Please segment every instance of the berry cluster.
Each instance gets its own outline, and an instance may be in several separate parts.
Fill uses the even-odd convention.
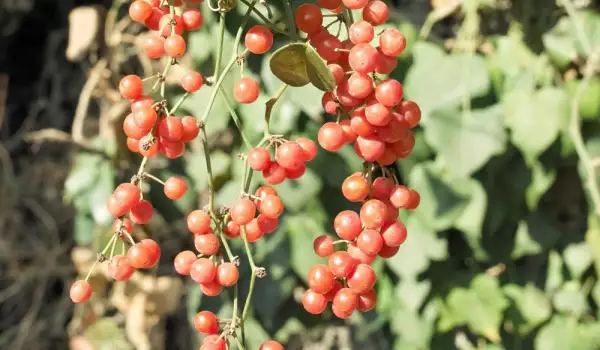
[[[308,274],[309,289],[304,293],[303,306],[311,314],[320,314],[326,309],[328,302],[332,302],[332,311],[339,318],[346,319],[357,309],[364,312],[374,308],[377,301],[374,289],[376,275],[370,265],[377,256],[388,258],[396,254],[407,235],[406,227],[398,218],[399,208],[411,210],[418,206],[420,198],[416,191],[399,184],[396,178],[385,167],[409,155],[414,147],[415,139],[411,129],[417,126],[421,118],[420,108],[412,101],[403,101],[403,88],[399,80],[383,77],[395,69],[398,57],[406,48],[406,38],[397,29],[386,29],[375,35],[375,27],[387,22],[388,8],[381,0],[317,0],[319,5],[305,4],[298,7],[295,18],[297,27],[306,34],[309,42],[326,62],[335,82],[334,91],[324,93],[321,104],[328,114],[337,116],[337,121],[327,122],[318,131],[318,144],[327,151],[336,152],[346,144],[352,144],[357,155],[365,161],[365,170],[347,177],[342,185],[342,194],[350,202],[363,203],[359,213],[349,210],[341,211],[334,220],[334,229],[340,240],[336,241],[329,235],[321,235],[314,241],[314,250],[320,257],[329,257],[328,265],[321,264],[312,267]],[[363,19],[348,25],[348,39],[342,41],[323,26],[322,7],[338,14],[344,8],[362,10]],[[373,172],[378,166],[384,175],[373,180]],[[335,244],[343,244],[347,249],[335,251]],[[341,13],[337,21],[345,21]]]
[[[326,112],[338,118],[321,126],[317,136],[319,146],[333,153],[346,144],[352,144],[356,153],[365,163],[363,171],[350,175],[342,184],[342,193],[349,202],[363,203],[359,213],[349,210],[339,212],[334,221],[334,229],[340,239],[336,241],[329,235],[319,236],[314,243],[314,250],[320,257],[329,257],[329,263],[313,266],[308,274],[309,288],[302,299],[305,309],[314,314],[322,313],[331,301],[334,315],[348,318],[355,309],[368,312],[377,302],[374,290],[376,276],[370,265],[377,256],[387,258],[394,255],[406,238],[406,227],[397,219],[400,209],[413,210],[421,199],[416,191],[400,184],[385,167],[411,154],[415,140],[411,130],[420,122],[420,109],[413,101],[402,101],[402,85],[396,80],[386,77],[397,65],[397,56],[405,50],[406,40],[398,30],[388,29],[376,34],[374,27],[387,22],[388,8],[381,0],[317,0],[319,6],[304,3],[295,12],[295,27],[307,35],[303,40],[310,44],[327,64],[336,88],[323,94],[322,104]],[[242,75],[233,86],[233,97],[241,104],[255,103],[260,93],[259,82],[243,75],[243,60],[247,54],[261,55],[272,49],[274,38],[269,25],[256,25],[248,29],[244,37],[245,51],[238,54],[239,34],[234,42],[235,54],[222,73],[216,66],[215,76],[207,80],[215,87],[206,111],[200,121],[192,116],[177,117],[176,113],[184,99],[201,88],[206,81],[201,73],[188,69],[179,84],[187,93],[169,109],[164,95],[166,74],[186,51],[184,32],[200,29],[204,16],[195,6],[203,0],[136,0],[129,5],[129,17],[152,32],[144,43],[143,50],[150,59],[166,59],[163,72],[146,78],[128,74],[119,82],[119,91],[122,97],[131,101],[131,111],[122,122],[128,148],[144,157],[137,174],[129,182],[120,184],[106,202],[109,213],[116,217],[113,226],[114,234],[95,263],[108,262],[108,275],[115,280],[127,280],[139,269],[150,269],[158,264],[161,254],[160,246],[149,237],[136,243],[132,236],[133,226],[147,224],[153,216],[154,209],[142,192],[144,181],[151,180],[162,184],[167,198],[177,201],[187,192],[187,185],[183,179],[174,176],[164,181],[144,171],[147,160],[161,154],[168,159],[177,158],[184,154],[186,144],[200,135],[206,150],[207,144],[204,126],[224,77],[235,63],[241,64]],[[210,159],[206,154],[210,201],[205,208],[192,211],[187,217],[187,226],[193,235],[195,251],[187,250],[178,253],[173,262],[176,272],[193,280],[206,296],[216,296],[225,288],[238,284],[240,260],[232,254],[228,240],[242,239],[252,274],[251,289],[255,278],[266,275],[265,269],[255,266],[250,245],[276,230],[284,210],[283,202],[274,187],[287,179],[298,179],[306,172],[306,163],[316,158],[318,145],[306,137],[290,140],[269,133],[270,111],[265,111],[266,128],[264,138],[241,156],[246,168],[240,196],[229,208],[215,208]],[[230,319],[218,319],[213,312],[200,311],[193,321],[198,332],[206,336],[200,350],[226,349],[232,339],[243,350],[243,324],[251,299],[251,290],[240,316],[236,307]],[[72,284],[70,295],[74,303],[83,303],[91,299],[90,271],[85,279]],[[324,16],[346,25],[349,39],[342,41],[327,30],[332,24],[323,25]],[[261,172],[266,185],[250,192],[250,177],[253,171]],[[270,339],[259,350],[281,350],[284,346]],[[114,254],[115,244],[120,239],[131,245],[119,255]],[[354,22],[348,9],[362,9],[363,20]],[[294,27],[280,33],[295,38]],[[383,176],[373,179],[376,168],[380,168]],[[144,85],[148,80],[154,83],[150,92]],[[336,244],[344,244],[346,249],[335,251]],[[232,8],[219,8],[215,10],[224,13]],[[333,13],[323,15],[323,7]],[[220,1],[219,5],[236,6]]]

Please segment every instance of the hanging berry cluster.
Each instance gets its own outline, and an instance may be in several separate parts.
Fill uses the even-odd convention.
[[[319,236],[314,243],[314,250],[320,257],[329,257],[329,263],[312,267],[308,275],[309,289],[304,293],[303,304],[308,313],[321,314],[331,301],[334,315],[344,320],[356,309],[367,312],[376,305],[375,283],[377,278],[370,265],[377,256],[388,258],[395,254],[407,236],[406,227],[397,219],[400,209],[414,210],[419,204],[419,193],[398,183],[396,177],[385,167],[410,154],[415,142],[412,130],[420,121],[420,109],[413,101],[402,101],[402,83],[385,76],[393,71],[406,45],[405,37],[397,29],[386,29],[376,35],[375,27],[387,21],[388,7],[380,0],[317,0],[319,5],[301,4],[293,14],[288,0],[283,0],[289,17],[287,30],[279,29],[258,12],[266,24],[253,26],[244,32],[246,21],[260,0],[250,2],[234,42],[233,55],[227,64],[221,66],[222,50],[219,51],[212,77],[205,79],[200,72],[187,70],[179,84],[187,92],[170,107],[165,97],[165,81],[170,69],[187,50],[184,32],[200,29],[203,23],[203,14],[196,6],[203,0],[135,0],[129,6],[129,17],[153,33],[145,41],[143,51],[151,59],[165,61],[164,69],[155,75],[143,78],[136,75],[127,75],[120,80],[119,91],[122,97],[131,101],[131,112],[124,118],[123,127],[129,150],[144,156],[139,169],[130,181],[119,185],[106,203],[109,212],[116,217],[113,226],[114,234],[93,265],[108,261],[109,275],[116,280],[127,280],[139,269],[150,269],[158,264],[161,254],[160,246],[153,239],[144,239],[136,243],[132,235],[133,225],[144,225],[151,220],[154,210],[142,191],[144,181],[155,181],[163,185],[165,197],[179,200],[187,192],[187,184],[180,177],[172,177],[164,181],[146,171],[147,161],[161,154],[168,159],[178,158],[185,153],[187,143],[199,137],[204,147],[209,189],[209,204],[187,215],[187,224],[196,251],[182,251],[174,259],[174,271],[196,282],[206,296],[217,296],[225,286],[235,288],[232,318],[220,319],[210,311],[201,311],[194,317],[194,325],[198,332],[206,336],[199,350],[227,349],[232,341],[241,349],[246,349],[243,323],[248,313],[256,278],[263,278],[268,272],[255,264],[250,244],[274,232],[284,211],[283,202],[274,187],[287,179],[299,179],[306,172],[306,164],[315,158],[318,148],[315,142],[305,137],[289,140],[269,132],[270,110],[290,84],[286,82],[265,108],[264,138],[254,146],[248,142],[233,108],[228,108],[249,151],[239,157],[246,165],[239,198],[228,207],[217,207],[214,202],[213,178],[205,129],[217,94],[221,94],[228,104],[228,92],[222,88],[224,77],[237,65],[242,73],[233,86],[232,97],[240,104],[254,103],[260,95],[259,83],[255,79],[243,76],[243,61],[248,54],[262,55],[270,51],[274,42],[273,31],[315,49],[332,85],[323,95],[322,102],[325,112],[336,118],[322,125],[316,137],[320,147],[334,153],[347,144],[352,144],[357,155],[364,160],[364,170],[347,177],[342,186],[342,194],[351,202],[363,203],[359,213],[349,210],[339,213],[334,220],[334,230],[340,239],[335,241],[330,235]],[[248,295],[240,314],[238,296],[239,264],[243,263],[230,249],[228,241],[241,238],[251,272]],[[178,116],[177,111],[186,98],[203,87],[207,81],[214,89],[202,117]],[[89,281],[91,270],[87,277],[74,283],[70,291],[71,299],[76,303],[89,302],[93,293]],[[220,13],[220,21],[225,21],[226,13],[237,3],[221,0],[213,11]],[[259,172],[267,184],[251,192],[250,184],[254,172]],[[271,340],[261,345],[260,350],[284,349],[281,344]],[[118,239],[130,245],[122,254],[113,254]],[[351,10],[362,10],[362,19],[354,22]],[[339,40],[342,24],[346,27],[348,40]],[[224,43],[225,22],[221,22],[220,48]],[[339,22],[337,34],[329,33],[329,27]],[[243,37],[246,49],[240,53],[237,48]],[[336,20],[324,27],[323,20],[330,16]],[[374,179],[376,169],[381,169],[382,176]],[[335,245],[343,245],[346,249],[336,251]],[[301,39],[297,30],[307,35]]]

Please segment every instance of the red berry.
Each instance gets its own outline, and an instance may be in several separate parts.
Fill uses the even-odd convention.
[[[272,162],[269,167],[269,168],[263,171],[263,176],[266,182],[272,185],[276,185],[281,183],[285,180],[286,176],[286,170],[276,162]]]
[[[140,202],[140,197],[141,193],[138,187],[130,183],[122,183],[117,187],[113,193],[114,198],[124,207],[128,210],[132,208]],[[119,214],[115,216],[120,216]]]
[[[130,219],[124,218],[122,220],[118,218],[114,220],[112,228],[114,233],[118,233],[120,228],[121,229],[130,234],[133,228],[133,224]]]
[[[269,218],[278,218],[283,212],[284,208],[283,203],[279,197],[275,195],[269,195],[262,199],[259,204],[259,210],[261,214]]]
[[[301,148],[304,151],[303,156],[303,160],[306,162],[313,160],[316,156],[318,150],[315,142],[305,137],[300,137],[295,141]]]
[[[322,125],[318,133],[318,141],[321,147],[331,152],[335,152],[341,148],[344,144],[345,139],[345,135],[343,129],[339,124],[332,122],[328,122]]]
[[[181,118],[182,128],[182,134],[181,141],[188,142],[196,138],[199,133],[199,129],[198,122],[194,117],[190,116],[186,116]]]
[[[129,114],[125,119],[123,123],[123,130],[126,136],[131,138],[138,139],[138,140],[142,138],[147,135],[150,130],[141,129],[135,122],[135,120],[133,114]]]
[[[284,348],[280,343],[273,340],[269,340],[261,345],[259,349],[260,350],[284,350]]]
[[[162,57],[165,53],[164,44],[164,38],[155,36],[150,34],[144,42],[144,51],[149,58],[154,59],[158,59]]]
[[[239,271],[237,267],[232,263],[228,262],[229,263],[224,263],[218,266],[217,271],[217,279],[218,283],[225,287],[229,287],[235,285],[239,278]]]
[[[137,243],[129,248],[127,253],[127,257],[131,266],[137,269],[141,268],[145,268],[145,267],[149,262],[151,258],[149,248],[144,245]]]
[[[393,247],[387,246],[384,242],[384,244],[378,255],[379,256],[383,258],[390,258],[394,256],[398,251],[400,247]]]
[[[410,189],[402,185],[397,185],[392,191],[389,196],[389,199],[393,206],[397,208],[407,208],[410,201]]]
[[[366,293],[373,288],[376,282],[376,276],[374,271],[370,265],[364,264],[359,264],[356,268],[354,272],[347,278],[348,287],[358,294]]]
[[[153,127],[156,122],[158,118],[156,111],[151,107],[145,107],[137,109],[133,114],[134,121],[139,128],[145,130],[149,130]]]
[[[415,102],[411,101],[402,101],[396,108],[400,114],[401,114],[408,124],[411,129],[417,126],[421,119],[421,111],[419,107]]]
[[[161,33],[162,37],[169,37],[172,33],[176,35],[182,35],[185,29],[184,23],[181,17],[177,15],[173,17],[168,12],[160,19],[159,23],[159,27],[163,29]],[[170,24],[174,21],[175,25]]]
[[[372,77],[367,74],[355,72],[348,79],[348,93],[354,97],[362,99],[368,97],[374,90]]]
[[[205,212],[201,210],[194,210],[188,215],[187,220],[187,226],[189,230],[196,235],[200,235],[207,234],[210,230],[211,217]]]
[[[211,283],[215,280],[217,273],[217,268],[211,260],[206,258],[200,258],[191,264],[189,275],[196,283],[201,284],[207,284]]]
[[[257,241],[264,237],[264,233],[258,223],[258,219],[254,218],[246,225],[245,226],[245,235],[248,242],[252,243]]]
[[[327,300],[323,295],[316,292],[310,289],[308,289],[304,292],[302,300],[303,306],[305,310],[312,314],[320,314],[324,311],[327,306]]]
[[[366,312],[371,310],[376,306],[377,302],[377,297],[376,293],[372,290],[369,291],[360,295],[359,296],[358,302],[357,309],[362,312]]]
[[[239,236],[241,231],[240,225],[230,220],[229,220],[226,225],[224,232],[225,235],[230,238],[235,238]]]
[[[130,263],[127,257],[121,255],[117,255],[112,258],[109,264],[108,270],[109,274],[113,279],[122,281],[127,280],[132,276],[135,271],[135,269]]]
[[[169,178],[165,181],[164,188],[164,192],[166,196],[170,199],[175,200],[182,198],[185,194],[187,190],[187,184],[182,178],[174,176]]]
[[[362,225],[361,220],[359,216],[356,212],[350,210],[346,210],[341,212],[335,217],[334,222],[334,229],[338,236],[343,239],[348,240],[352,240],[356,239],[362,230]]]
[[[130,217],[133,222],[137,224],[145,224],[150,221],[153,215],[154,210],[151,204],[147,200],[143,200],[138,202],[135,206],[131,208]]]
[[[160,150],[162,154],[166,157],[170,159],[175,159],[181,156],[185,151],[185,145],[183,142],[179,141],[163,141],[160,146]]]
[[[370,189],[370,185],[367,179],[361,176],[348,176],[344,181],[342,185],[342,193],[346,199],[352,202],[360,202],[364,200],[369,194]]]
[[[317,5],[305,3],[296,8],[295,19],[297,28],[304,32],[309,34],[317,32],[321,27],[323,22],[323,18],[321,10]]]
[[[271,156],[269,152],[266,148],[261,147],[255,148],[249,151],[247,156],[248,166],[256,171],[263,171],[269,168],[271,164]]]
[[[364,20],[370,23],[375,26],[383,24],[387,21],[389,15],[389,11],[387,6],[384,1],[379,0],[375,0],[370,2],[363,8],[362,15]]]
[[[206,295],[209,296],[215,296],[219,295],[222,290],[222,286],[215,280],[207,284],[200,284],[201,291]]]
[[[392,29],[387,29],[380,35],[379,39],[380,49],[382,53],[388,56],[398,56],[405,50],[406,46],[406,38],[399,30],[391,28]]]
[[[304,161],[304,151],[298,143],[291,141],[287,141],[277,147],[276,155],[275,159],[279,165],[287,169],[298,169],[303,165]]]
[[[378,177],[373,181],[372,190],[371,194],[374,199],[378,199],[384,201],[389,200],[391,192],[395,188],[394,182],[390,179],[382,177]]]
[[[340,318],[345,318],[349,317],[358,306],[358,296],[356,292],[348,288],[342,288],[335,296],[332,303],[334,314]]]
[[[268,234],[273,233],[276,229],[278,225],[278,219],[276,218],[270,218],[261,214],[256,218],[256,222],[260,231],[266,234]]]
[[[382,201],[375,199],[371,199],[363,204],[360,211],[360,218],[363,225],[368,228],[373,229],[378,229],[382,227],[385,221],[387,213],[387,206]]]
[[[158,127],[158,135],[164,140],[170,142],[180,141],[183,135],[183,126],[180,118],[175,117],[171,116],[163,119],[159,122]]]
[[[158,31],[160,28],[160,21],[165,14],[165,13],[162,9],[158,8],[153,8],[150,17],[148,17],[144,23],[148,29],[155,31]]]
[[[349,39],[353,42],[351,43],[357,44],[368,43],[372,41],[374,37],[374,30],[371,24],[366,21],[362,20],[361,21],[357,21],[353,23],[349,29]]]
[[[137,0],[130,4],[129,11],[129,15],[134,22],[144,23],[152,14],[152,7],[148,2]]]
[[[119,86],[119,91],[122,97],[128,99],[133,100],[138,98],[141,96],[143,88],[143,84],[142,80],[139,76],[135,75],[128,75],[121,79]]]
[[[256,205],[248,198],[242,198],[237,201],[231,206],[230,211],[231,219],[239,225],[245,225],[249,223],[255,216],[256,212]]]
[[[357,245],[356,242],[352,242],[352,243],[348,245],[347,251],[350,256],[357,261],[363,264],[368,264],[368,265],[372,264],[376,257],[376,255],[371,255],[367,254],[360,249]]]
[[[323,294],[327,293],[333,286],[334,280],[334,276],[330,269],[326,265],[320,264],[314,266],[309,270],[308,275],[308,284],[311,289],[318,293]]]
[[[336,64],[329,64],[328,67],[334,78],[337,87],[344,79],[345,75],[345,71],[344,70],[340,65]]]
[[[392,118],[392,109],[380,103],[376,100],[372,100],[367,103],[365,110],[365,117],[368,122],[372,125],[382,127],[388,125]]]
[[[397,105],[402,100],[403,94],[403,87],[397,80],[393,79],[386,79],[378,84],[375,90],[375,96],[377,100],[384,105],[390,107]]]
[[[70,297],[73,302],[77,304],[84,303],[90,300],[92,293],[92,287],[90,283],[84,280],[78,280],[71,286],[70,291]]]
[[[219,325],[218,320],[215,314],[209,311],[199,311],[194,318],[194,326],[197,331],[205,335],[218,334],[219,332]]]
[[[322,106],[326,113],[333,115],[337,114],[338,107],[338,103],[335,101],[335,97],[333,93],[331,92],[326,92],[323,94],[322,101],[321,99]]]
[[[348,60],[351,67],[357,72],[366,73],[370,73],[374,71],[377,65],[378,51],[373,47],[368,44],[358,44],[351,49],[349,53]]]
[[[151,268],[155,266],[159,261],[161,254],[161,250],[159,245],[154,240],[150,239],[143,239],[143,240],[139,242],[139,243],[147,249],[149,260],[143,268]]]
[[[370,229],[365,229],[359,236],[356,241],[357,245],[365,254],[372,255],[376,255],[381,249],[383,245],[383,240],[382,236],[378,231]]]
[[[316,254],[321,257],[327,257],[331,255],[334,251],[334,247],[333,240],[329,235],[321,235],[315,239],[313,244],[313,248]]]
[[[317,0],[318,5],[326,9],[333,10],[340,6],[341,4],[341,0]]]
[[[179,274],[184,275],[189,275],[192,266],[194,262],[196,262],[197,258],[196,254],[189,250],[178,253],[174,260],[174,265],[175,269]]]
[[[220,242],[217,236],[212,233],[201,235],[194,235],[194,244],[197,251],[202,254],[206,256],[211,256],[217,254],[219,251],[220,246]]]
[[[358,135],[352,130],[351,124],[350,120],[346,119],[347,120],[344,120],[339,123],[342,128],[344,132],[345,138],[345,142],[346,144],[353,143],[356,139]]]
[[[273,35],[270,30],[266,27],[261,25],[256,25],[251,28],[247,31],[245,38],[245,44],[249,51],[255,54],[264,54],[272,47],[273,43]]]
[[[234,98],[240,103],[244,104],[248,104],[254,102],[258,98],[260,89],[258,82],[254,79],[249,77],[245,77],[238,80],[234,85],[233,91],[234,93]]]
[[[216,334],[215,334],[207,336],[204,340],[203,343],[199,350],[226,350],[227,348],[227,339]]]
[[[337,251],[332,254],[329,258],[328,265],[335,277],[340,278],[345,278],[352,274],[358,264],[358,261],[352,257],[351,257],[349,253],[345,251]]]
[[[407,237],[407,230],[404,224],[400,221],[396,220],[396,221],[384,225],[381,230],[381,235],[383,239],[385,245],[392,247],[397,247],[401,245],[405,241]]]
[[[195,92],[199,90],[203,84],[204,80],[202,75],[198,72],[193,71],[189,71],[182,77],[181,84],[184,89],[188,92],[191,93]]]
[[[366,137],[358,136],[354,144],[354,148],[357,155],[363,159],[368,162],[373,162],[382,156],[385,151],[386,146],[385,142],[384,142],[375,135],[371,135]]]
[[[355,9],[360,9],[364,8],[367,4],[369,0],[342,0],[343,3],[347,8],[357,10]]]
[[[181,17],[185,30],[189,31],[193,31],[198,29],[202,26],[203,22],[203,17],[202,13],[199,9],[193,8],[186,8],[182,13]]]
[[[324,33],[323,35],[320,35],[312,40],[311,42],[317,52],[324,60],[329,62],[337,60],[341,56],[341,52],[337,50],[342,48],[342,43],[338,38],[333,35],[328,33]]]
[[[179,35],[172,35],[165,39],[164,47],[166,54],[170,57],[175,58],[183,56],[186,50],[186,43],[184,39]]]

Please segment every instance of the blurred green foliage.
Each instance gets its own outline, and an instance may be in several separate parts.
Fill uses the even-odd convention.
[[[587,172],[580,164],[569,131],[573,98],[590,51],[600,46],[600,14],[585,9],[568,16],[560,9],[555,9],[554,22],[538,34],[543,49],[534,47],[529,30],[517,20],[508,21],[508,31],[483,37],[488,50],[447,50],[436,40],[417,40],[417,28],[395,18],[387,26],[400,27],[411,41],[393,76],[403,79],[406,98],[416,100],[423,112],[422,124],[416,131],[417,144],[413,155],[396,163],[402,181],[418,190],[422,198],[420,208],[411,214],[401,213],[410,235],[395,257],[375,263],[379,304],[375,310],[366,314],[355,313],[347,322],[360,328],[355,337],[384,336],[393,350],[446,349],[535,350],[600,349],[600,283],[596,283],[600,265],[600,228],[593,208],[582,195]],[[336,154],[320,151],[303,178],[276,186],[287,208],[277,231],[254,246],[258,266],[265,266],[269,276],[257,282],[253,310],[246,329],[251,350],[270,336],[285,343],[291,335],[333,320],[330,312],[319,318],[307,314],[294,298],[295,288],[304,284],[309,266],[323,261],[311,251],[314,237],[332,231],[332,218],[342,209],[356,208],[342,198],[339,187],[346,176],[362,167],[349,145]],[[111,225],[103,202],[115,186],[115,172],[110,161],[95,155],[80,153],[66,185],[65,197],[77,207],[75,238],[81,244],[90,244],[94,227]],[[293,139],[303,134],[314,139],[320,123],[333,117],[322,115],[320,104],[322,92],[310,85],[289,88],[273,109],[271,130]],[[255,144],[263,134],[264,104],[282,85],[270,70],[267,55],[248,58],[246,75],[260,78],[263,93],[254,105],[233,105],[242,118],[244,131]],[[209,150],[218,184],[217,202],[227,206],[237,197],[244,167],[235,155],[246,150],[236,138],[231,144]],[[600,80],[594,77],[579,103],[583,121],[583,134],[593,157],[600,155]],[[203,29],[189,35],[189,49],[200,72],[212,73],[218,27],[214,16],[207,16]],[[207,189],[202,151],[194,148],[184,158],[184,166],[175,163],[168,171],[186,176],[195,194]],[[190,283],[187,304],[190,318],[200,307],[229,315],[231,295],[226,292],[216,298],[201,298],[198,287]],[[209,136],[215,137],[234,127],[222,97],[218,97],[208,122]],[[194,194],[179,201],[173,211],[160,210],[166,201],[158,192],[153,201],[167,222],[174,222],[199,205]],[[227,15],[225,58],[234,50],[230,46],[246,6],[241,6]],[[201,113],[213,89],[206,87],[186,100],[182,109],[196,116]],[[455,15],[458,19],[489,15],[481,7],[489,2],[467,2],[480,4]],[[223,84],[228,92],[239,73],[235,69]],[[239,245],[233,245],[242,257],[242,275],[250,276]],[[245,298],[248,278],[242,278],[240,291]],[[253,176],[253,189],[262,182],[260,174]],[[276,39],[276,50],[287,43]],[[273,5],[275,17],[282,11]]]

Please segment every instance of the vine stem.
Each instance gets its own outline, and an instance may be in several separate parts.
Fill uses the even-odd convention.
[[[288,27],[292,40],[297,41],[298,39],[298,35],[295,23],[295,17],[292,10],[290,0],[284,0],[283,2],[286,15],[286,18]]]

